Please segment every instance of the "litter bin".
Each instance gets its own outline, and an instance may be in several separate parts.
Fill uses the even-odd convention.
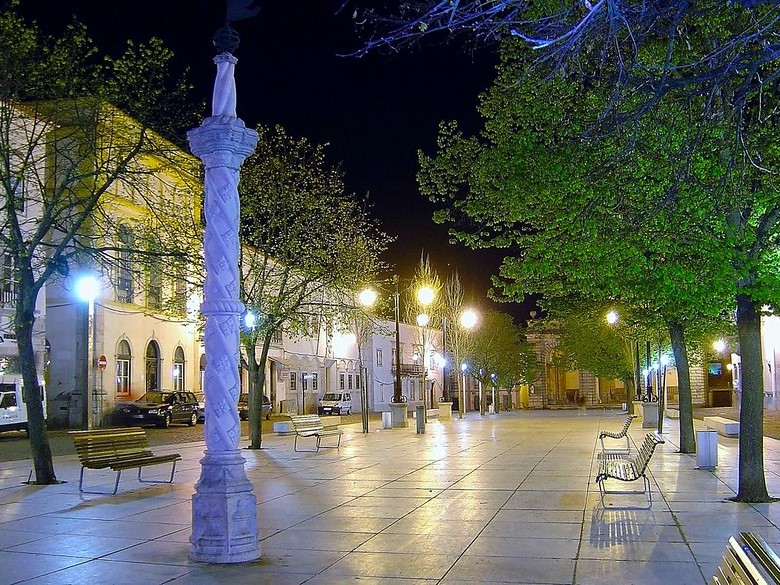
[[[717,451],[718,445],[718,435],[716,430],[700,430],[696,432],[697,446],[697,464],[700,469],[712,469],[717,467],[718,459]]]
[[[421,404],[416,405],[416,430],[417,434],[425,434],[425,407]]]
[[[392,411],[384,411],[381,413],[382,419],[382,429],[392,429]]]

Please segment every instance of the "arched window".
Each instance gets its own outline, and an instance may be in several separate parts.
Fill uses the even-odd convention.
[[[173,390],[178,391],[185,391],[185,361],[184,352],[180,345],[177,347],[174,353],[173,364],[173,369],[172,373],[173,377]]]
[[[160,351],[159,346],[156,341],[153,340],[148,343],[146,350],[145,369],[145,385],[146,391],[160,389]]]
[[[116,285],[117,295],[117,300],[126,303],[133,303],[133,297],[132,258],[133,236],[128,226],[122,224],[118,230],[118,237],[120,250],[118,253],[118,264]]]
[[[116,361],[116,397],[127,397],[131,395],[131,349],[127,340],[121,340],[117,346]]]

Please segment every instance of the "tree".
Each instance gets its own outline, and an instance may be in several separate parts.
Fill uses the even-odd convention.
[[[272,129],[260,125],[257,129],[260,138],[256,151],[245,163],[239,188],[241,200],[241,236],[244,245],[240,262],[243,278],[241,297],[247,308],[255,317],[255,324],[241,334],[250,380],[250,448],[261,448],[261,398],[269,349],[274,335],[282,333],[292,336],[317,335],[324,329],[347,325],[353,320],[355,308],[355,292],[382,267],[380,256],[389,240],[368,215],[365,201],[345,192],[341,170],[327,163],[324,145],[310,145],[308,139],[290,137],[280,126]]]
[[[508,298],[520,300],[527,294],[540,294],[551,317],[566,316],[573,307],[605,306],[616,300],[646,320],[658,318],[676,331],[674,347],[680,371],[681,448],[685,453],[695,450],[690,385],[685,370],[687,363],[684,329],[699,320],[717,317],[730,303],[733,287],[716,264],[707,260],[715,250],[708,232],[696,225],[689,210],[664,203],[687,187],[677,180],[675,141],[684,136],[686,119],[672,116],[645,121],[631,132],[582,139],[607,96],[597,80],[584,79],[578,75],[562,75],[545,81],[528,77],[517,83],[518,72],[528,65],[527,48],[517,41],[505,44],[496,84],[482,97],[480,109],[486,124],[479,137],[463,137],[455,124],[442,124],[436,158],[420,155],[421,169],[418,178],[422,191],[441,207],[434,219],[453,225],[452,236],[472,247],[495,247],[509,250],[496,283]],[[678,234],[686,234],[685,246],[677,242]]]
[[[168,69],[173,54],[154,39],[145,45],[129,44],[125,54],[115,59],[99,56],[82,26],[72,23],[59,38],[45,38],[34,24],[27,24],[9,8],[0,13],[0,224],[0,244],[12,267],[17,296],[13,319],[28,411],[31,448],[37,485],[56,483],[41,400],[34,346],[36,300],[48,281],[68,274],[71,266],[90,265],[105,270],[117,261],[116,224],[113,214],[123,191],[130,189],[138,204],[155,206],[146,182],[149,176],[163,171],[174,173],[178,149],[151,129],[171,135],[175,128],[195,122],[191,111],[185,106],[188,86],[184,79],[171,80]],[[182,257],[181,238],[171,237],[181,230],[166,231],[159,216],[138,223],[137,229],[142,238],[138,259]],[[185,233],[192,235],[192,220]]]
[[[511,0],[492,1],[478,0],[414,0],[379,8],[368,0],[345,0],[344,4],[352,8],[356,25],[366,36],[366,43],[356,54],[385,50],[394,51],[417,44],[427,37],[446,42],[459,34],[467,35],[478,44],[498,44],[509,37],[519,39],[536,52],[531,66],[545,74],[562,71],[593,71],[601,65],[609,64],[614,72],[609,76],[613,95],[603,113],[625,120],[619,104],[629,105],[635,117],[647,113],[669,93],[706,97],[698,102],[699,114],[711,112],[724,94],[733,94],[733,105],[742,111],[751,97],[780,76],[780,45],[775,42],[780,26],[780,8],[774,0],[698,1],[675,0],[610,2],[603,0],[562,3],[549,1]]]
[[[481,319],[480,328],[473,334],[473,344],[468,358],[471,363],[469,369],[472,376],[479,381],[482,386],[503,387],[509,392],[517,385],[530,383],[539,376],[541,369],[529,344],[525,342],[521,329],[513,323],[511,315],[491,310],[485,312]],[[487,394],[483,392],[481,397],[480,410],[481,414],[485,414]],[[498,405],[494,404],[495,411],[498,412]]]

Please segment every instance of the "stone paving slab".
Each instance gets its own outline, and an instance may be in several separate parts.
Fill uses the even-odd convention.
[[[0,583],[211,584],[215,583],[324,584],[352,581],[406,585],[476,583],[707,584],[719,562],[728,537],[741,529],[755,531],[780,550],[780,504],[743,505],[728,501],[737,487],[737,439],[719,437],[719,466],[714,470],[697,470],[695,457],[678,453],[676,421],[665,421],[666,443],[658,447],[651,463],[653,506],[651,510],[602,509],[595,479],[598,430],[619,430],[625,415],[614,412],[518,412],[429,422],[425,435],[417,435],[414,427],[361,433],[359,424],[346,426],[341,449],[307,453],[293,452],[292,437],[265,436],[262,451],[245,451],[247,474],[255,486],[262,557],[258,562],[235,565],[208,565],[190,561],[191,501],[205,445],[201,442],[155,448],[160,452],[182,453],[174,485],[139,484],[132,473],[124,473],[116,496],[78,494],[79,465],[74,456],[54,457],[58,477],[68,483],[44,487],[22,485],[29,472],[29,461],[12,461],[0,467]],[[780,442],[765,438],[767,483],[773,496],[780,492]],[[113,486],[112,474],[90,474],[90,485]],[[636,423],[629,432],[634,442],[641,442],[646,432]],[[642,503],[642,498],[620,494],[609,501]]]

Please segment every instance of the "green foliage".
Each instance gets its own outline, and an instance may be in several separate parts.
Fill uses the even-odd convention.
[[[292,334],[310,334],[313,320],[324,317],[350,323],[349,312],[354,310],[354,292],[383,267],[380,256],[389,241],[368,214],[366,202],[344,191],[341,169],[326,162],[324,145],[310,145],[308,139],[291,137],[280,126],[272,129],[261,126],[257,128],[260,139],[256,151],[245,163],[239,188],[241,199],[241,236],[246,248],[242,255],[242,271],[246,276],[243,283],[242,298],[248,309],[261,316],[255,334],[263,338],[280,329]]]
[[[495,384],[500,387],[511,388],[517,385],[529,383],[538,378],[542,370],[531,347],[525,340],[522,330],[514,323],[509,315],[495,311],[486,311],[481,317],[479,326],[475,332],[471,333],[473,340],[466,359],[469,364],[469,373],[485,385]]]

